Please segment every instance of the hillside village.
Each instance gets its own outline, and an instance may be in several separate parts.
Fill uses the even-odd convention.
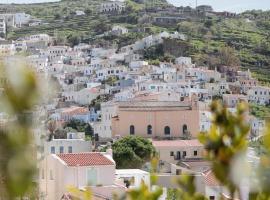
[[[6,37],[10,28],[19,30],[28,27],[41,27],[47,23],[24,12],[0,14],[0,36],[4,36],[0,43],[0,56],[6,60],[18,56],[26,61],[49,89],[42,99],[41,105],[37,106],[33,114],[38,125],[33,128],[36,147],[44,146],[37,156],[43,160],[38,165],[39,176],[35,181],[38,185],[40,199],[52,200],[57,199],[67,200],[72,199],[72,195],[66,188],[71,185],[83,191],[87,188],[91,189],[94,199],[113,199],[113,193],[121,195],[131,188],[139,188],[142,181],[151,189],[149,161],[140,168],[119,168],[114,160],[113,143],[129,136],[139,136],[149,140],[159,155],[158,168],[158,185],[163,188],[163,194],[160,199],[167,199],[168,191],[176,187],[170,180],[183,173],[194,174],[197,190],[211,200],[222,198],[230,199],[230,195],[224,188],[222,184],[215,179],[209,163],[204,157],[203,145],[196,139],[200,132],[207,134],[212,124],[211,101],[219,99],[233,113],[237,112],[238,103],[245,102],[250,105],[250,110],[245,116],[245,120],[251,127],[246,141],[255,141],[263,135],[266,124],[267,116],[260,117],[253,108],[267,108],[270,103],[270,87],[261,84],[248,68],[241,68],[241,63],[233,63],[229,66],[223,65],[216,66],[201,65],[194,61],[189,53],[188,36],[180,31],[161,30],[153,33],[147,31],[147,27],[137,27],[138,32],[148,33],[142,37],[131,40],[124,44],[98,42],[101,38],[126,36],[132,30],[118,23],[95,36],[92,42],[79,41],[69,45],[61,43],[55,35],[45,33],[25,35],[11,40]],[[226,12],[216,12],[209,6],[198,6],[197,9],[182,7],[146,8],[157,16],[148,19],[154,24],[170,26],[193,17],[213,15],[226,18],[237,18],[237,14]],[[120,15],[128,8],[125,1],[105,1],[99,5],[97,12],[107,15]],[[248,160],[255,165],[259,162],[258,151],[250,147],[248,151]],[[0,126],[4,127],[12,117],[1,111],[0,116]],[[77,10],[74,14],[78,16],[86,15],[85,10]],[[155,59],[161,50],[163,59]]]

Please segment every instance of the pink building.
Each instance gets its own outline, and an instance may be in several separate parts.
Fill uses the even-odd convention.
[[[199,130],[199,111],[197,108],[197,103],[181,102],[157,101],[131,101],[127,102],[118,102],[117,116],[112,118],[112,135],[117,136],[138,135],[147,138],[178,138],[190,136],[194,137],[198,134]]]
[[[106,153],[102,154],[102,153],[87,152],[85,153],[81,153],[59,154],[51,154],[48,156],[41,162],[39,167],[40,171],[39,182],[40,192],[44,199],[48,200],[52,200],[61,199],[68,191],[68,187],[70,186],[78,188],[83,188],[89,186],[113,186],[115,178],[115,164],[110,154]]]

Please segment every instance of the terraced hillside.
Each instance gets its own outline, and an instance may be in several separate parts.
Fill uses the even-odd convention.
[[[132,43],[138,39],[147,35],[165,30],[170,31],[177,31],[185,33],[191,46],[190,54],[195,62],[201,65],[208,65],[212,66],[228,64],[220,59],[220,53],[224,47],[229,47],[234,50],[230,52],[239,58],[240,63],[243,68],[250,68],[262,83],[270,83],[270,12],[254,11],[248,11],[233,18],[227,18],[214,16],[189,18],[173,26],[165,27],[154,25],[151,20],[157,16],[162,16],[170,14],[170,12],[152,11],[151,13],[151,8],[165,8],[172,7],[164,0],[127,0],[127,11],[119,15],[107,15],[98,13],[98,7],[104,0],[62,0],[61,2],[40,4],[22,5],[0,5],[0,10],[5,11],[22,11],[30,14],[39,19],[43,20],[44,24],[36,27],[26,27],[19,29],[9,30],[8,39],[15,39],[22,36],[39,33],[47,33],[66,40],[70,43],[74,43],[74,41],[82,41],[87,42],[94,41],[103,44],[117,44],[121,46]],[[126,35],[117,37],[110,37],[102,36],[103,33],[111,28],[115,24],[119,24],[123,25],[129,29],[130,33]],[[84,16],[75,16],[75,10],[82,10],[87,14]],[[235,66],[238,64],[237,59],[233,58]],[[147,31],[140,31],[147,27]]]

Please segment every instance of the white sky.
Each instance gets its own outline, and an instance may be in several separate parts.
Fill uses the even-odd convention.
[[[270,8],[270,0],[197,0],[198,1],[198,5],[206,4],[208,5],[212,5],[215,10],[218,11],[242,12],[246,10],[256,9],[269,10]],[[190,6],[195,7],[196,1],[196,0],[166,0],[169,2],[177,6],[182,6],[180,5],[186,6]],[[0,0],[0,3],[35,3],[47,1],[47,2],[51,1],[58,1],[56,0]]]
[[[246,10],[259,9],[266,10],[270,10],[270,0],[197,0],[198,2],[198,5],[206,4],[208,5],[212,5],[215,11],[225,11],[238,12],[242,12]],[[196,0],[167,0],[169,2],[177,6],[182,6],[180,5],[186,6],[190,6],[195,7],[196,1]]]

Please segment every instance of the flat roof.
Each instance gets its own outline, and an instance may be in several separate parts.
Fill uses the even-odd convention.
[[[164,140],[156,141],[152,141],[152,144],[156,147],[192,147],[194,146],[199,147],[203,147],[203,143],[202,145],[197,139],[192,139],[194,140]]]
[[[139,169],[118,169],[120,170],[116,170],[115,174],[118,175],[133,174],[148,174],[150,173]]]

